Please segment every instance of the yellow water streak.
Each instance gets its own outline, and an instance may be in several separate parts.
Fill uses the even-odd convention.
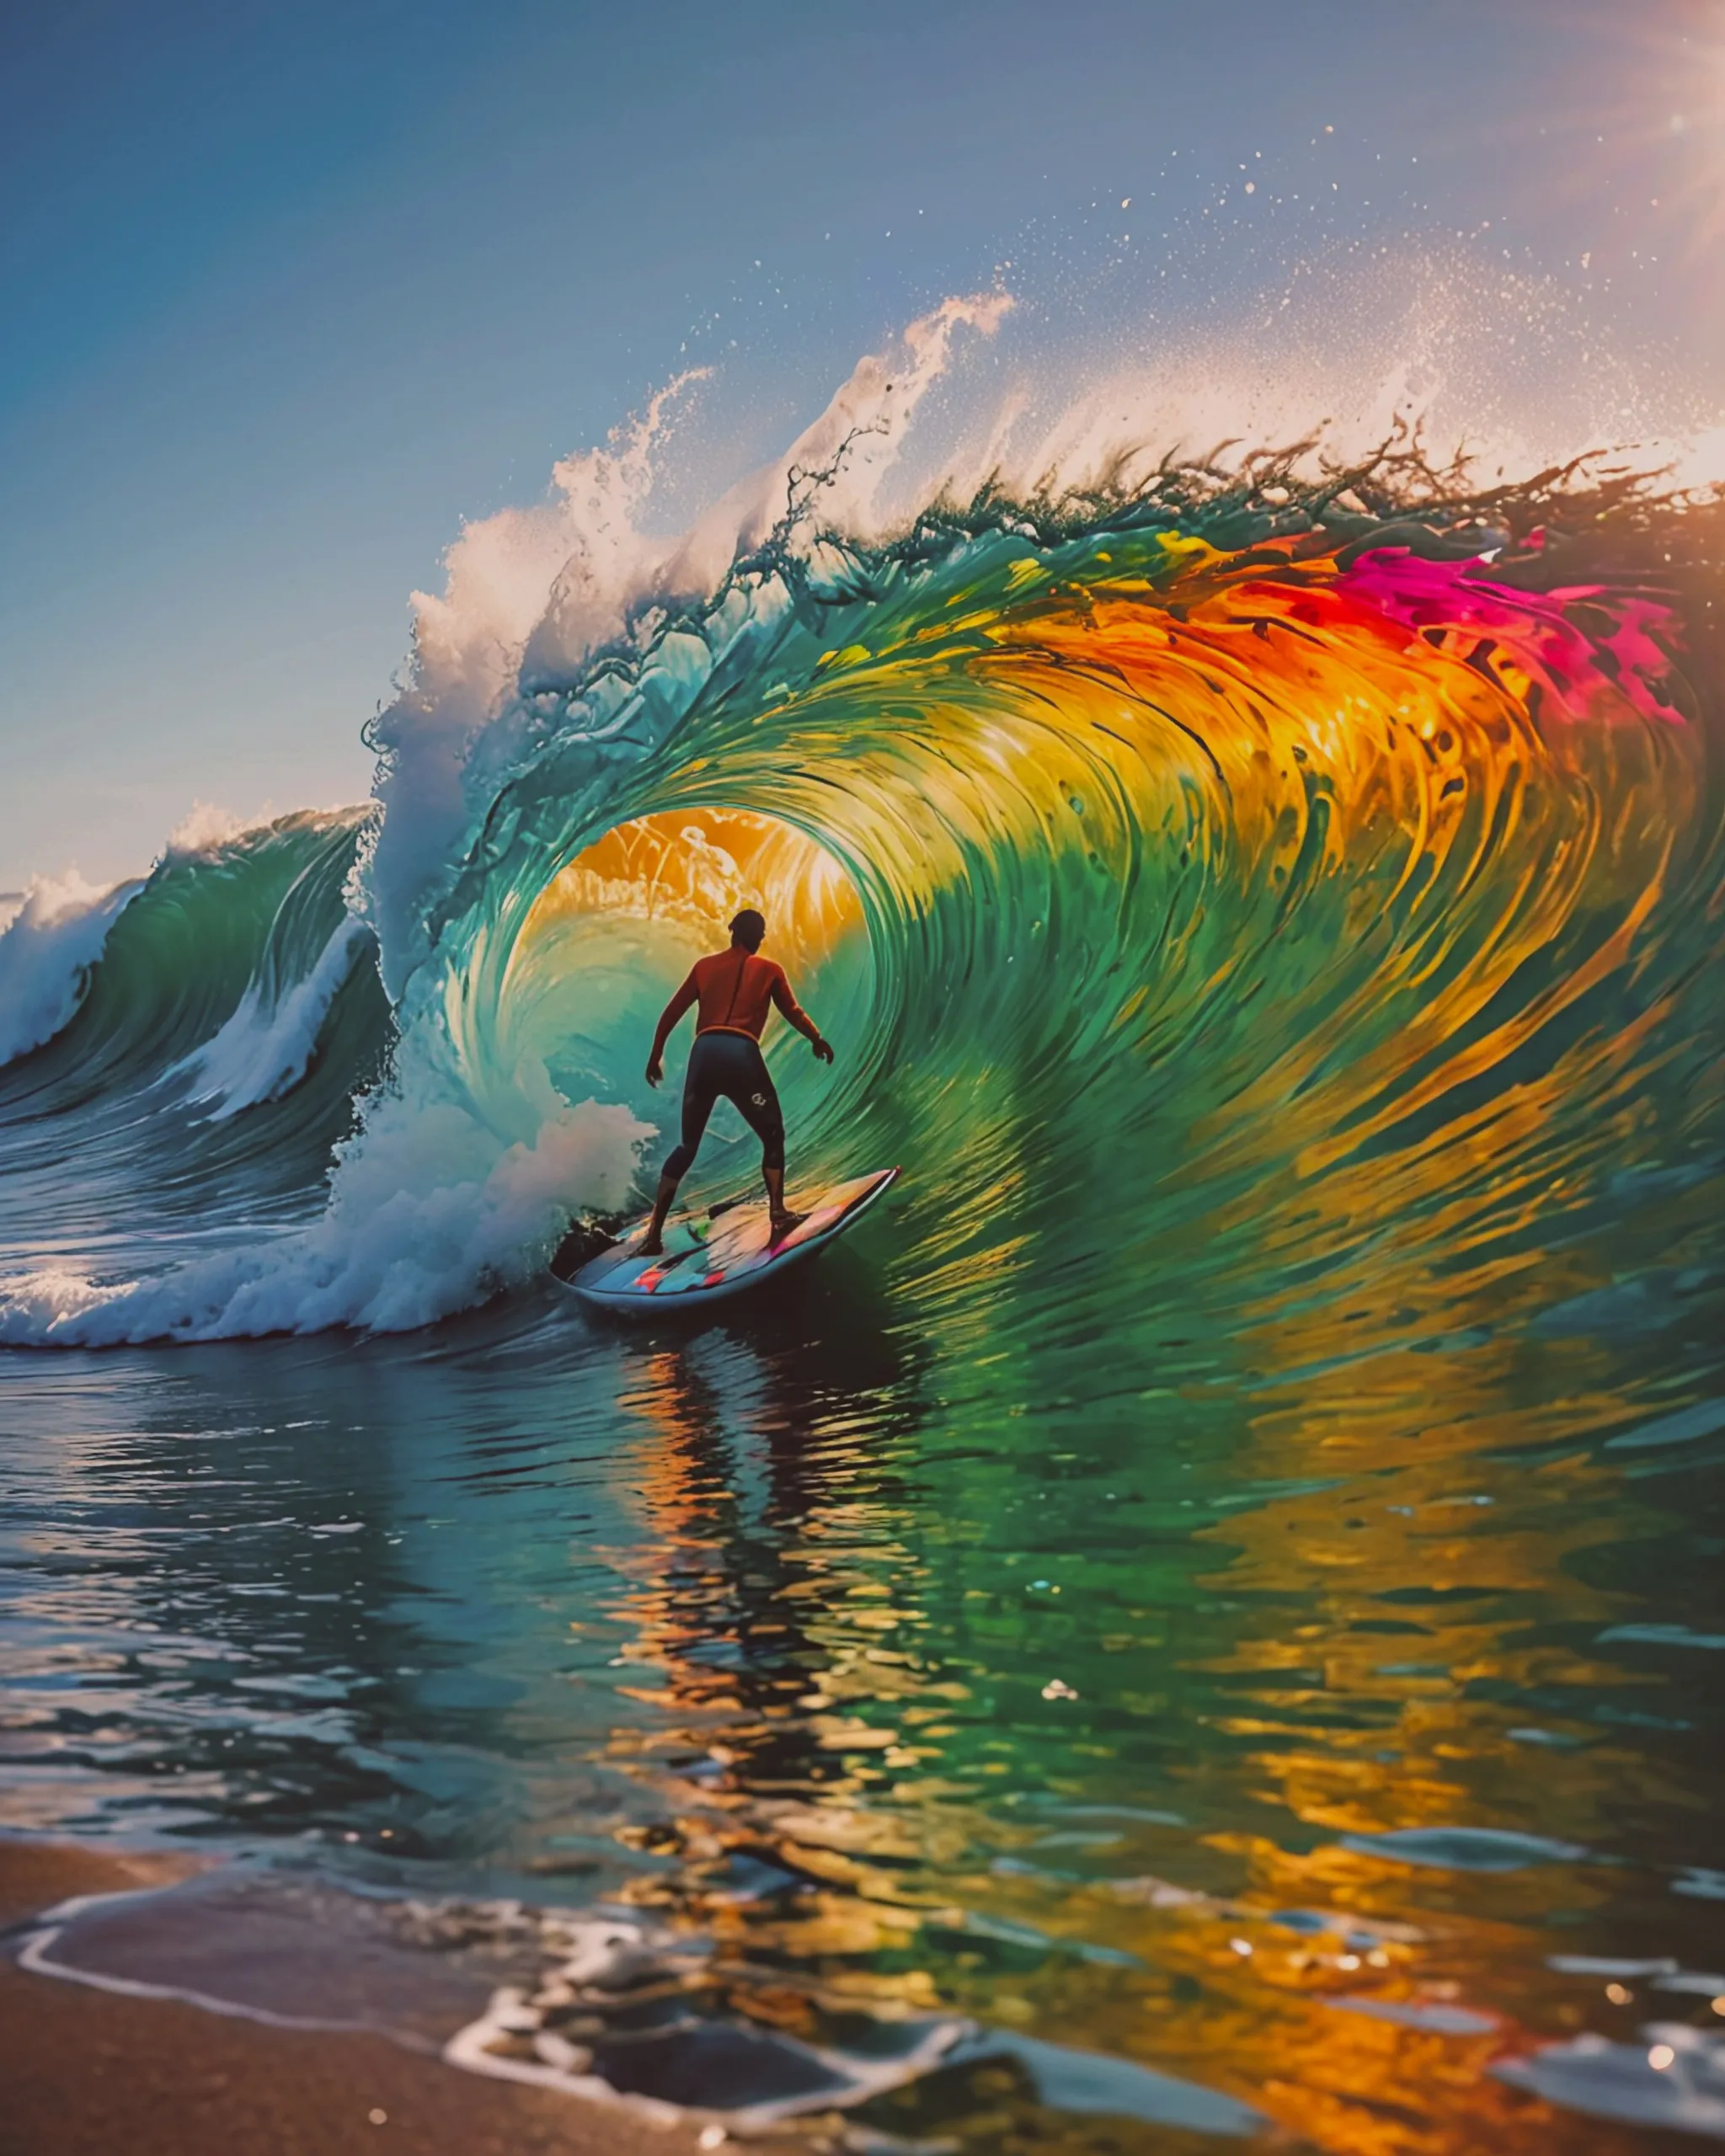
[[[673,921],[716,946],[724,944],[729,920],[744,907],[756,907],[768,918],[769,951],[788,965],[817,964],[861,919],[857,893],[839,862],[804,832],[773,817],[736,809],[701,806],[663,811],[618,824],[574,858],[542,892],[527,918],[512,965],[521,963],[536,942],[585,915]]]

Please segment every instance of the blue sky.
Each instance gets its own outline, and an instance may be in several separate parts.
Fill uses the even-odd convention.
[[[472,4],[68,0],[9,16],[0,38],[0,711],[8,782],[0,792],[0,889],[75,862],[93,878],[143,867],[195,798],[252,813],[360,798],[371,774],[358,735],[406,650],[408,592],[430,584],[462,520],[542,493],[553,457],[599,439],[691,356],[721,367],[708,447],[722,477],[779,444],[864,351],[944,292],[986,286],[1005,259],[1048,281],[1095,250],[1117,202],[1155,193],[1158,216],[1107,287],[1125,315],[1155,295],[1159,255],[1184,249],[1177,312],[1290,250],[1429,237],[1553,280],[1623,355],[1725,399],[1725,6],[1711,0],[1232,0],[1232,5],[932,0],[843,11],[800,4],[629,8],[516,0]],[[1193,253],[1197,221],[1247,158],[1291,189],[1331,198],[1297,226]]]

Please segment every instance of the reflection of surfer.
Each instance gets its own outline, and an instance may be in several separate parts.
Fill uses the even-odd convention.
[[[763,1143],[762,1167],[775,1241],[791,1230],[802,1217],[788,1212],[784,1202],[784,1129],[781,1107],[758,1043],[772,1004],[809,1041],[817,1059],[830,1065],[835,1053],[794,997],[783,969],[758,955],[766,924],[760,912],[746,908],[732,921],[730,948],[698,960],[660,1018],[645,1074],[649,1083],[656,1086],[663,1076],[662,1054],[669,1035],[687,1010],[698,1003],[696,1040],[688,1066],[682,1106],[681,1141],[667,1159],[658,1187],[651,1223],[637,1254],[649,1257],[662,1253],[661,1230],[679,1185],[694,1159],[716,1099],[728,1097]]]

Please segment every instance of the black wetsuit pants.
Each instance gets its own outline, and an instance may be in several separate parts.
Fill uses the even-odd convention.
[[[715,1102],[722,1096],[730,1100],[763,1144],[763,1169],[782,1169],[784,1163],[784,1125],[780,1104],[758,1043],[746,1034],[711,1030],[697,1036],[688,1065],[682,1104],[681,1142],[665,1162],[664,1175],[679,1182],[692,1164]]]

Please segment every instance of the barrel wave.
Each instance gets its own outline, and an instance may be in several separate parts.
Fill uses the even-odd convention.
[[[1445,491],[1413,461],[1303,483],[1284,459],[1248,460],[1229,478],[1184,467],[1065,498],[936,499],[879,538],[844,526],[849,472],[944,364],[947,321],[900,373],[878,365],[745,501],[670,550],[601,563],[569,504],[638,482],[644,440],[563,472],[505,641],[457,550],[448,600],[423,602],[416,680],[378,723],[379,801],[367,815],[302,819],[164,867],[115,918],[75,1022],[8,1070],[17,1173],[32,1175],[32,1126],[87,1130],[109,1241],[105,1274],[59,1220],[54,1264],[13,1270],[0,1325],[14,1344],[422,1325],[531,1278],[570,1214],[624,1205],[655,1168],[663,1111],[638,1075],[655,1006],[737,903],[759,902],[843,1059],[830,1082],[783,1040],[773,1051],[795,1137],[792,1180],[895,1159],[910,1170],[904,1284],[919,1299],[1038,1276],[1041,1326],[1125,1337],[1153,1310],[1210,1305],[1238,1330],[1298,1328],[1311,1352],[1531,1311],[1554,1278],[1534,1257],[1623,1224],[1716,1144],[1703,1086],[1721,878],[1717,627],[1705,589],[1717,511],[1574,473],[1479,498]],[[179,1248],[113,1234],[196,1192],[200,1221]],[[746,1172],[733,1143],[703,1162],[712,1187]]]

